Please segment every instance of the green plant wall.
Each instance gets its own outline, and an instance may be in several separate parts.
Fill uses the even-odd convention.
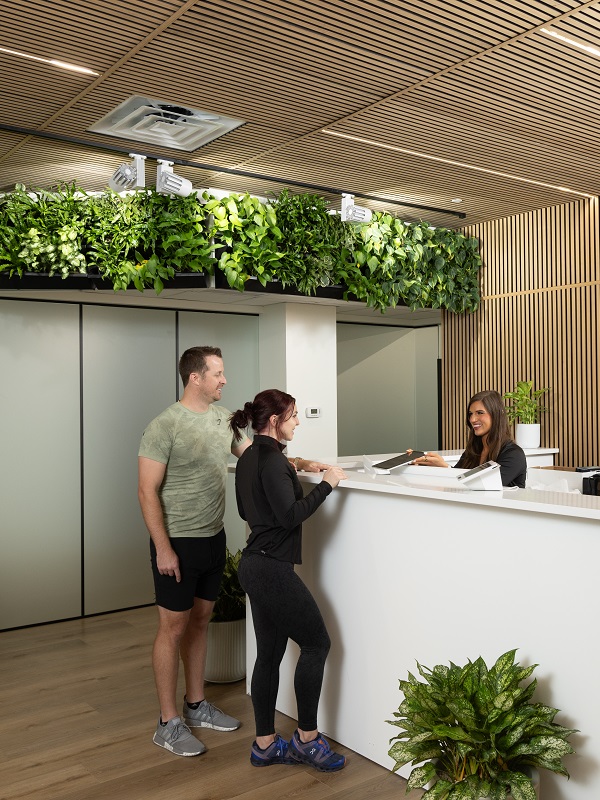
[[[278,281],[283,287],[309,296],[323,287],[340,286],[346,299],[357,299],[380,311],[401,304],[416,308],[441,308],[458,313],[475,310],[479,304],[478,271],[481,265],[477,240],[450,229],[432,228],[426,223],[406,223],[388,214],[375,213],[370,223],[343,223],[339,215],[332,214],[324,198],[311,194],[292,195],[287,189],[267,204],[247,194],[233,194],[220,200],[205,193],[184,198],[143,190],[121,196],[111,192],[95,196],[70,185],[52,191],[19,187],[0,198],[0,273],[19,278],[30,272],[67,277],[75,273],[96,275],[110,282],[116,291],[133,286],[141,291],[150,286],[159,294],[168,280],[176,283],[178,273],[223,274],[229,287],[242,291],[254,280],[266,287]]]

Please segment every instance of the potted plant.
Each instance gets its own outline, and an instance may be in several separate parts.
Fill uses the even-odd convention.
[[[417,665],[424,682],[418,681],[410,672],[408,681],[399,681],[404,698],[390,723],[402,731],[390,740],[393,744],[388,753],[395,761],[394,771],[409,763],[415,765],[410,774],[407,789],[427,788],[422,800],[508,800],[536,800],[535,775],[530,771],[544,768],[569,777],[561,759],[574,751],[567,740],[574,731],[553,722],[558,710],[530,700],[536,687],[536,678],[522,688],[521,683],[531,675],[537,665],[522,667],[514,661],[516,650],[511,650],[500,657],[489,671],[482,657],[461,667],[450,662],[450,666],[439,665],[431,669]]]
[[[516,422],[515,437],[517,444],[524,448],[534,448],[540,446],[540,430],[539,417],[542,411],[548,411],[547,407],[541,406],[537,400],[550,389],[548,388],[533,390],[533,381],[518,381],[515,390],[504,394],[503,398],[514,401],[512,405],[507,408],[507,414],[510,422]]]
[[[215,604],[208,632],[208,641],[205,680],[215,683],[226,683],[241,680],[246,672],[246,596],[239,582],[237,573],[241,555],[241,549],[233,555],[227,548],[225,565],[219,594]]]

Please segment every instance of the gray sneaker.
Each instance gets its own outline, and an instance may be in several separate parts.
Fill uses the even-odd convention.
[[[202,754],[206,751],[205,745],[193,735],[187,725],[177,716],[164,724],[159,720],[156,731],[153,737],[153,742],[159,746],[164,748],[177,755],[184,756],[194,756]]]
[[[238,729],[241,725],[240,721],[226,714],[206,700],[201,701],[197,709],[189,707],[186,699],[184,699],[183,712],[183,716],[186,724],[190,727],[201,727],[210,728],[219,731],[232,731]]]

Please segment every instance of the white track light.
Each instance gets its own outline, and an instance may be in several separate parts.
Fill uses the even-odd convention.
[[[354,195],[346,193],[342,193],[341,216],[343,221],[363,223],[371,221],[372,215],[371,210],[366,207],[354,205]]]
[[[171,194],[186,197],[194,190],[190,181],[174,173],[172,168],[173,162],[164,160],[158,159],[157,175],[156,180],[156,191],[163,194]]]
[[[119,166],[110,179],[108,183],[109,187],[116,192],[120,192],[131,189],[145,187],[145,156],[131,153],[130,152],[129,156],[133,159],[133,163],[124,163]]]

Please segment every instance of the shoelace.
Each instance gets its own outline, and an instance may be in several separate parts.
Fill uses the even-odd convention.
[[[216,712],[223,714],[222,710],[206,700],[206,712],[212,722]]]
[[[181,721],[180,721],[173,726],[172,731],[171,737],[172,741],[175,741],[181,736],[188,732],[187,726]]]

